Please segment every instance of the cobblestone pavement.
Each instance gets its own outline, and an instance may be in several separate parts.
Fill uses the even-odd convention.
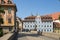
[[[25,32],[19,32],[18,36],[18,40],[57,40],[57,39],[52,38],[44,36],[38,35],[37,34],[37,33]]]

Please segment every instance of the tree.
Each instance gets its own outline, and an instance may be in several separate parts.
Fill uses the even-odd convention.
[[[3,34],[3,30],[2,32],[1,24],[3,24],[3,20],[2,15],[3,14],[5,13],[4,9],[0,6],[0,38]]]
[[[4,10],[0,5],[0,27],[3,22],[2,14],[6,13],[5,12]]]

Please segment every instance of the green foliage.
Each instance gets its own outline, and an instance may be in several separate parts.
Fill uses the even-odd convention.
[[[1,27],[0,30],[0,37],[3,36],[3,32]]]
[[[5,13],[4,9],[0,6],[0,13]]]
[[[6,13],[4,11],[0,9],[0,13]]]
[[[0,27],[2,23],[3,25],[3,19],[1,13],[4,14],[5,13],[4,9],[0,6]],[[3,36],[3,31],[1,27],[0,30],[0,37]]]
[[[0,24],[4,23],[3,22],[3,19],[1,13],[5,13],[3,8],[0,6]]]

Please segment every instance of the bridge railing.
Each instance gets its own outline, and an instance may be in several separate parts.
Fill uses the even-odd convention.
[[[17,40],[17,38],[18,32],[14,32],[14,34],[7,40]]]

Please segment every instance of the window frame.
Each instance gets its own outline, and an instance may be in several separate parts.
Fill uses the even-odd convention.
[[[12,8],[10,7],[8,7],[8,13],[11,14],[11,12]]]
[[[10,23],[12,23],[11,18],[8,18],[8,23],[12,24]]]

